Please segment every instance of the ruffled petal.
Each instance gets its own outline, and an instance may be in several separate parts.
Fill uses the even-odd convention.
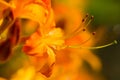
[[[40,5],[32,3],[30,4],[29,4],[25,6],[24,7],[20,13],[19,12],[19,16],[22,18],[25,18],[33,20],[39,23],[43,23],[42,24],[44,23],[46,19],[46,15],[45,15],[47,11]],[[39,14],[38,15],[38,13],[39,13]]]

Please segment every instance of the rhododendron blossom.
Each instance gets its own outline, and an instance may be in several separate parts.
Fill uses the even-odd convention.
[[[97,49],[109,46],[114,44],[118,42],[116,40],[106,45],[95,47],[93,47],[94,43],[93,36],[97,33],[95,32],[89,32],[88,28],[90,24],[94,17],[89,15],[90,14],[86,14],[84,18],[79,19],[81,17],[78,11],[73,8],[72,13],[66,18],[64,20],[64,13],[66,17],[68,13],[69,12],[63,10],[67,10],[67,8],[62,10],[61,8],[59,14],[59,8],[55,8],[53,9],[51,4],[51,0],[12,0],[8,1],[2,0],[0,2],[0,35],[1,39],[0,40],[0,61],[2,62],[8,60],[9,57],[14,51],[15,46],[20,45],[22,45],[22,50],[28,58],[28,63],[26,63],[24,67],[19,69],[11,78],[10,80],[48,80],[46,79],[53,80],[79,80],[79,77],[84,80],[93,80],[93,78],[89,76],[87,72],[85,72],[81,77],[80,75],[82,75],[83,70],[79,69],[81,64],[85,61],[89,63],[93,69],[97,70],[101,69],[101,65],[98,58],[94,55],[91,53],[90,49]],[[34,27],[37,22],[37,29],[35,26],[35,31],[27,36],[24,37],[24,34],[21,34],[23,29],[27,26],[27,27],[32,26],[33,29]],[[55,15],[54,12],[58,14],[58,15],[62,13],[63,24],[59,23],[57,24],[55,19]],[[73,21],[73,24],[70,22],[69,17],[72,16],[71,14],[75,14],[76,17],[71,19],[76,19],[78,20]],[[26,24],[25,20],[30,20],[26,26]],[[83,77],[84,75],[85,73],[87,76],[87,78]],[[66,20],[67,26],[64,25]],[[1,37],[1,36],[6,36],[5,38]],[[85,56],[89,55],[91,58]],[[61,18],[57,21],[61,20]],[[69,8],[68,11],[70,10]]]

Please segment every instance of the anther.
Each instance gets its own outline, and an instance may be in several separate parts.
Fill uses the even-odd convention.
[[[95,35],[96,33],[97,32],[93,32],[92,35]]]
[[[85,20],[88,19],[89,15],[88,12],[85,17],[85,18],[82,19],[82,23],[83,22],[87,21]]]
[[[94,19],[94,16],[91,16],[91,19]]]
[[[116,45],[118,43],[115,39],[114,42]]]
[[[86,19],[82,19],[82,24],[85,20]]]
[[[86,29],[81,30],[84,31],[86,31]]]
[[[87,13],[86,16],[87,17],[90,15]]]
[[[84,18],[83,18],[81,23],[79,27],[77,27],[72,33],[71,31],[71,36],[68,37],[72,37],[80,33],[81,32],[86,31],[86,27],[88,27],[88,26],[91,22],[93,20],[94,16],[89,16],[89,14],[86,14]],[[95,33],[92,34],[95,35]],[[85,24],[85,25],[84,26],[84,24]],[[83,27],[83,28],[82,29],[82,27]]]

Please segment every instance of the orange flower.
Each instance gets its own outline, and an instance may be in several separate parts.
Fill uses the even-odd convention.
[[[47,4],[50,3],[50,0],[42,0],[44,1],[40,0],[12,0],[8,3],[2,0],[0,2],[0,4],[1,4],[5,5],[0,7],[4,9],[1,10],[4,10],[8,8],[12,11],[13,15],[13,16],[15,19],[18,18],[24,18],[31,19],[38,22],[39,23],[44,23],[42,22],[46,19],[45,16],[46,18],[49,12],[50,5]]]
[[[82,45],[84,45],[91,46],[93,41],[92,40],[92,36],[96,34],[94,32],[90,34],[87,30],[86,32],[86,27],[92,21],[93,17],[94,16],[91,16],[89,21],[88,18],[89,18],[88,14],[84,19],[81,20],[81,25],[77,27],[73,30],[67,36],[65,33],[61,28],[56,28],[60,26],[56,26],[55,28],[54,19],[54,15],[52,10],[50,7],[49,12],[49,14],[46,20],[43,24],[40,24],[40,26],[35,33],[34,32],[26,42],[23,48],[23,51],[29,56],[32,63],[36,68],[37,71],[48,77],[51,75],[53,66],[54,66],[55,62],[56,54],[55,56],[56,52],[57,51],[68,48],[75,48],[92,49],[101,48],[107,46],[109,46],[108,45],[97,47],[86,47]],[[88,23],[87,24],[86,22],[88,19]],[[115,43],[113,43],[109,44],[110,45]],[[86,59],[87,61],[89,60],[87,59]],[[85,22],[86,24],[85,26]]]
[[[2,6],[6,6],[0,10],[3,11],[4,16],[0,16],[1,19],[3,19],[2,24],[1,22],[2,27],[0,27],[0,34],[9,26],[8,36],[6,40],[0,45],[0,52],[6,54],[0,54],[0,58],[1,60],[5,60],[11,53],[13,48],[18,42],[20,37],[19,32],[20,32],[19,29],[20,25],[19,24],[19,19],[23,18],[35,21],[36,22],[40,25],[37,26],[39,26],[36,32],[33,33],[27,40],[24,46],[23,47],[23,51],[28,55],[30,62],[31,60],[29,67],[28,67],[24,69],[24,68],[18,71],[18,72],[14,77],[13,75],[13,79],[18,80],[19,76],[21,80],[21,79],[25,80],[23,79],[33,80],[31,79],[39,80],[46,79],[43,75],[47,77],[50,77],[52,73],[52,70],[55,64],[58,64],[58,66],[55,66],[55,67],[59,72],[61,65],[59,66],[59,63],[67,57],[68,58],[64,60],[67,62],[65,63],[70,62],[70,64],[62,65],[62,75],[58,78],[61,80],[61,79],[65,80],[66,79],[70,79],[70,78],[75,80],[79,78],[78,65],[79,67],[78,63],[80,62],[79,56],[81,56],[81,58],[90,63],[94,68],[99,69],[100,64],[97,62],[100,60],[97,58],[89,52],[88,52],[91,57],[94,58],[95,62],[93,62],[92,63],[91,58],[86,58],[86,53],[84,56],[80,55],[75,55],[67,54],[66,56],[67,50],[65,49],[69,49],[70,52],[75,53],[80,53],[79,49],[93,49],[105,47],[111,45],[115,43],[115,42],[109,44],[104,46],[96,47],[85,47],[86,45],[88,46],[92,46],[92,36],[96,33],[88,33],[90,32],[86,31],[86,27],[92,21],[93,17],[92,18],[91,16],[89,21],[88,18],[89,17],[87,14],[85,18],[81,20],[81,25],[78,24],[80,20],[79,21],[78,15],[80,14],[77,14],[75,18],[77,18],[76,22],[74,25],[69,24],[68,27],[66,28],[66,32],[60,28],[56,28],[60,26],[56,26],[55,28],[55,23],[53,10],[51,9],[51,5],[50,1],[52,0],[12,0],[8,3],[2,0],[0,3]],[[71,27],[69,25],[73,26],[75,25],[74,29],[73,30],[69,29],[68,33],[66,35],[67,30]],[[57,51],[63,50],[64,49],[63,53],[66,52],[65,54],[57,54]],[[78,12],[74,10],[73,9],[72,14],[76,13]],[[63,59],[61,60],[57,60],[58,63],[56,63],[56,57],[57,55],[57,59]],[[70,48],[78,48],[77,50],[73,50]],[[98,64],[99,66],[96,66],[94,63]],[[40,77],[36,76],[40,73]],[[65,12],[67,16],[68,13],[69,12]],[[25,73],[28,75],[23,75],[23,73]],[[71,16],[70,14],[68,17],[68,21],[69,20],[69,16]],[[88,75],[88,78],[84,78],[87,79],[90,77]],[[88,21],[86,24],[87,19]],[[7,23],[7,24],[4,23],[8,22]],[[7,49],[7,50],[4,49],[8,48]],[[71,73],[66,73],[69,72]],[[91,77],[90,80],[92,79]],[[32,68],[31,66],[32,64]]]
[[[49,68],[51,68],[55,62],[55,54],[53,49],[57,49],[57,50],[61,48],[63,46],[64,42],[63,38],[61,37],[63,37],[63,33],[62,33],[61,29],[57,28],[52,29],[49,33],[43,35],[39,32],[35,32],[26,42],[25,46],[23,47],[23,51],[26,52],[27,55],[31,56],[31,59],[36,60],[32,62],[38,61],[37,62],[36,64],[35,64],[37,68],[38,66],[38,72],[40,69],[40,73],[41,72],[47,76],[51,71],[50,69],[49,71]],[[45,70],[45,71],[43,71],[42,72],[42,68],[44,68],[46,65],[46,69],[43,69]],[[47,74],[46,72],[45,72],[46,71],[47,67],[48,69]]]
[[[52,23],[54,22],[51,16],[53,16],[52,14],[49,19],[50,19],[45,25],[44,27],[47,29],[42,28],[39,28],[36,32],[32,34],[28,40],[26,42],[23,48],[23,51],[30,57],[30,61],[31,59],[33,66],[34,64],[38,72],[40,72],[46,76],[49,77],[51,74],[52,68],[55,62],[55,51],[58,50],[59,50],[69,47],[75,43],[72,43],[69,41],[74,40],[72,41],[78,44],[82,41],[83,43],[84,42],[86,41],[83,41],[80,39],[79,40],[80,36],[76,38],[75,37],[77,36],[73,36],[69,35],[68,37],[64,36],[64,34],[62,30],[63,29],[57,28],[55,28],[53,23],[52,25]],[[48,28],[48,29],[45,27],[49,27],[50,27],[50,29]],[[72,35],[73,35],[76,33],[74,32]],[[52,27],[50,26],[54,26]]]
[[[4,32],[6,28],[9,28],[7,40],[6,38],[5,42],[4,40],[0,46],[0,52],[3,54],[0,54],[0,59],[3,60],[4,60],[9,57],[9,56],[12,52],[13,47],[18,43],[20,36],[19,31],[20,33],[20,29],[19,19],[23,18],[35,21],[36,22],[40,25],[39,26],[36,32],[32,34],[28,40],[26,42],[23,48],[23,50],[30,58],[31,62],[35,67],[37,71],[44,75],[48,77],[51,75],[53,66],[54,66],[55,62],[55,51],[67,48],[86,48],[90,49],[101,48],[101,47],[84,47],[81,45],[85,44],[91,40],[91,36],[92,36],[95,34],[93,33],[89,35],[90,37],[87,36],[87,40],[85,34],[83,36],[83,33],[81,38],[81,32],[85,33],[90,34],[86,31],[85,27],[86,28],[93,18],[92,16],[89,22],[85,25],[84,25],[88,18],[88,15],[86,15],[85,19],[82,20],[80,26],[76,27],[75,28],[70,34],[66,35],[62,29],[60,28],[56,28],[56,27],[60,27],[58,26],[55,27],[54,19],[54,14],[52,9],[51,8],[51,0],[12,0],[8,2],[1,0],[0,3],[1,5],[2,3],[2,7],[1,11],[3,12],[2,15],[4,16],[0,16],[1,19],[3,20],[1,24],[0,30],[0,34]],[[78,25],[79,20],[77,17],[78,22],[76,24]],[[74,13],[74,9],[72,12]],[[113,44],[112,42],[110,45]],[[90,44],[91,45],[89,42],[88,45]],[[7,50],[4,49],[8,48],[7,49]],[[108,46],[107,44],[106,46]],[[105,46],[101,46],[103,47]],[[2,48],[3,46],[3,50]]]
[[[50,0],[42,0],[44,1],[40,0],[10,0],[9,2],[3,1],[5,0],[0,0],[0,36],[2,36],[2,35],[5,31],[6,30],[8,29],[7,35],[6,37],[8,38],[2,39],[0,41],[0,61],[3,61],[9,58],[9,57],[12,53],[13,50],[12,50],[15,45],[19,42],[20,36],[20,21],[18,21],[22,18],[29,19],[35,21],[41,25],[42,25],[47,21],[47,17],[50,15],[48,15],[50,8]],[[3,46],[3,50],[2,48]]]

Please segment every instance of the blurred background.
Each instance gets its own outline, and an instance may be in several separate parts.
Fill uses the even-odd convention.
[[[84,63],[84,68],[88,71],[90,76],[99,77],[95,79],[89,79],[83,78],[83,80],[120,80],[120,0],[52,0],[52,6],[56,14],[55,19],[57,15],[56,23],[62,28],[64,28],[65,27],[61,27],[60,24],[63,26],[65,24],[64,17],[68,22],[67,25],[68,26],[70,27],[74,25],[70,23],[72,20],[77,23],[74,23],[78,25],[80,20],[77,18],[82,17],[82,18],[88,13],[94,16],[94,19],[91,23],[89,29],[90,32],[96,32],[96,34],[93,38],[95,42],[94,42],[96,47],[97,46],[108,44],[112,42],[114,42],[114,40],[117,40],[118,43],[114,45],[109,46],[104,48],[99,49],[91,50],[94,55],[100,59],[100,63],[102,67],[99,72],[92,71],[90,65],[92,65],[85,62]],[[21,67],[22,67],[25,60],[27,60],[27,56],[26,58],[25,54],[20,54],[24,52],[21,51],[22,45],[20,45],[16,47],[18,49],[15,49],[15,53],[17,53],[18,54],[14,54],[10,60],[5,63],[1,63],[0,66],[0,77],[3,77],[8,78],[13,74]],[[80,13],[81,16],[78,17],[79,11]],[[75,10],[73,10],[77,8],[78,12]],[[61,14],[59,12],[59,10],[61,10]],[[68,11],[64,12],[64,10],[68,10]],[[77,15],[72,15],[72,14],[76,14]],[[62,15],[63,18],[61,18],[61,15]],[[88,54],[88,58],[90,57]],[[67,8],[65,7],[66,5],[67,7]],[[73,28],[69,29],[71,30]],[[94,64],[94,59],[93,62]],[[99,59],[98,62],[99,64]],[[9,0],[5,0],[7,1]],[[62,6],[62,10],[61,8]],[[67,9],[71,9],[69,10]],[[63,9],[63,13],[62,11]],[[94,56],[93,58],[95,58]],[[69,12],[70,11],[72,12]],[[66,16],[68,17],[65,17]],[[77,21],[79,22],[76,22]]]
[[[96,50],[95,51],[96,53],[100,58],[102,62],[103,67],[102,72],[102,73],[105,77],[108,80],[120,80],[120,49],[119,51],[120,47],[120,0],[90,0],[85,10],[87,10],[85,11],[93,15],[94,15],[95,18],[92,24],[94,26],[92,27],[98,28],[98,26],[100,30],[100,27],[107,29],[106,30],[104,34],[101,38],[105,39],[103,40],[101,41],[109,42],[115,39],[118,41],[118,44],[114,45],[104,48]]]

